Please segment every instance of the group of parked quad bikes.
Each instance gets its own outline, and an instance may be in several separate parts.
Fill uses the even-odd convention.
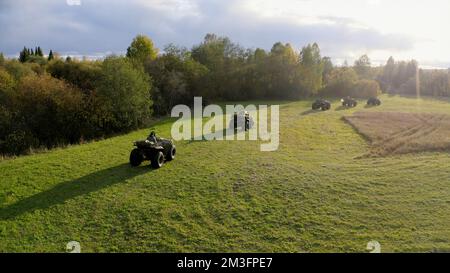
[[[320,110],[325,111],[330,110],[332,104],[328,101],[323,99],[317,99],[312,105],[312,110]],[[358,101],[353,98],[349,97],[344,97],[346,98],[341,99],[342,105],[344,107],[352,108],[357,106],[357,102]],[[381,106],[381,101],[377,98],[373,97],[368,99],[367,104],[369,106]]]

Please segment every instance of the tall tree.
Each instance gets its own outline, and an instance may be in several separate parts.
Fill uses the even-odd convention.
[[[314,94],[318,92],[318,90],[322,88],[323,80],[323,64],[322,58],[320,53],[320,49],[317,43],[309,44],[301,49],[299,59],[300,59],[302,78],[303,94]]]
[[[300,53],[300,63],[305,66],[310,67],[320,64],[322,60],[321,58],[320,49],[317,43],[313,43],[315,44],[308,44],[307,46],[303,47],[301,52]]]
[[[194,46],[192,50],[192,55],[193,59],[204,65],[213,71],[223,68],[226,62],[239,59],[243,57],[243,49],[238,45],[231,42],[229,38],[225,37],[219,37],[214,34],[207,34],[205,37],[203,42],[199,45]]]
[[[158,53],[158,49],[154,46],[153,42],[149,37],[142,35],[137,35],[133,40],[131,44],[127,49],[127,53],[126,56],[134,61],[138,63],[143,64],[147,61],[153,60],[157,57]]]
[[[104,102],[104,106],[112,115],[111,120],[108,121],[105,130],[110,130],[114,131],[121,130],[134,129],[141,125],[150,117],[151,111],[151,103],[150,94],[152,86],[151,80],[141,67],[135,67],[129,59],[121,57],[107,57],[102,64],[102,74],[99,81],[97,93]]]
[[[202,43],[193,47],[191,55],[194,60],[207,67],[210,71],[204,82],[205,90],[208,90],[207,98],[223,98],[227,97],[229,99],[241,91],[238,83],[241,79],[236,77],[237,70],[246,62],[244,49],[238,45],[234,43],[227,37],[220,37],[214,34],[207,34]]]
[[[24,63],[29,59],[30,53],[29,48],[28,50],[25,46],[21,52],[20,51],[19,60],[20,62]]]
[[[264,60],[267,56],[267,54],[265,50],[263,49],[257,48],[254,53],[254,60],[257,62]]]
[[[371,62],[368,56],[365,54],[366,55],[362,55],[359,59],[355,61],[354,66],[355,71],[359,76],[360,78],[365,79],[370,79],[371,77]]]
[[[380,83],[381,89],[385,91],[389,91],[390,90],[393,83],[393,79],[396,67],[395,59],[391,56],[388,60],[385,66],[384,66],[382,74],[380,79]]]
[[[54,59],[53,51],[51,49],[48,56],[48,61],[50,61]]]
[[[330,57],[324,57],[322,58],[323,70],[323,80],[325,85],[327,84],[327,80],[328,76],[334,68],[334,66],[332,62]]]
[[[151,96],[154,103],[153,106],[154,111],[157,115],[170,113],[173,106],[177,104],[191,104],[194,96],[205,96],[200,92],[204,91],[200,88],[200,83],[204,83],[203,76],[208,72],[206,67],[192,59],[189,52],[185,48],[172,45],[168,45],[164,50],[164,54],[153,61],[145,63],[145,70],[152,77],[154,88],[152,88]]]
[[[297,74],[299,65],[298,61],[299,59],[298,55],[289,43],[285,44],[277,41],[272,47],[266,62],[259,62],[258,66],[262,65],[263,69],[258,69],[264,81],[267,85],[266,90],[266,96],[272,98],[294,98],[299,96],[300,92],[300,85],[297,81]]]
[[[41,57],[45,56],[44,55],[42,50],[39,45],[36,50],[36,55]]]

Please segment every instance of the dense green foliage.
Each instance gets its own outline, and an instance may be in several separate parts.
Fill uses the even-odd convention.
[[[127,131],[144,125],[151,115],[167,115],[175,104],[191,105],[195,96],[202,96],[205,103],[213,101],[238,101],[264,99],[300,99],[314,96],[331,97],[351,96],[358,98],[376,97],[383,92],[408,95],[450,96],[450,79],[448,70],[420,70],[416,61],[395,61],[391,56],[385,66],[373,67],[368,55],[363,55],[351,66],[335,66],[329,57],[322,57],[319,46],[315,43],[307,45],[298,50],[288,43],[276,42],[270,50],[245,48],[224,37],[208,33],[202,42],[194,46],[191,50],[170,44],[159,54],[151,39],[142,35],[136,36],[128,47],[126,57],[109,57],[101,61],[79,60],[68,56],[64,59],[51,49],[47,57],[39,46],[32,49],[24,47],[18,60],[6,59],[0,54],[0,73],[1,127],[5,128],[0,136],[0,142],[5,144],[9,135],[20,136],[13,139],[17,144],[22,138],[25,143],[18,148],[2,146],[0,153],[21,153],[31,148],[48,147],[90,139]],[[20,104],[27,100],[17,100],[16,96],[22,96],[32,89],[38,98],[41,92],[46,101],[52,101],[54,95],[60,93],[43,90],[48,87],[41,81],[49,81],[49,86],[58,86],[57,90],[68,89],[68,96],[76,92],[82,106],[58,110],[59,115],[68,115],[65,120],[70,120],[75,131],[71,135],[64,133],[49,139],[29,128],[29,124],[17,118],[34,120],[39,111],[26,111]],[[51,108],[47,104],[48,115],[52,116]],[[36,87],[31,81],[36,80]]]
[[[45,64],[46,60],[44,57],[44,54],[41,48],[39,47],[37,47],[34,49],[35,50],[24,47],[22,51],[20,52],[19,57],[19,61],[23,63],[28,62],[32,62],[43,64]]]
[[[40,65],[38,65],[30,63],[21,64],[19,61],[15,60],[8,60],[10,61],[6,61],[3,65],[4,69],[17,81],[26,76],[32,75],[36,74],[36,70],[40,71]]]
[[[62,81],[53,78],[46,75],[47,76],[29,76],[21,79],[14,93],[10,98],[10,107],[12,116],[10,133],[5,137],[6,141],[4,150],[14,153],[19,153],[29,147],[34,147],[38,146],[51,147],[56,143],[75,143],[80,139],[82,130],[79,126],[83,124],[83,117],[79,115],[82,111],[83,103],[82,94]]]
[[[1,68],[0,69],[0,92],[11,92],[13,89],[15,85],[15,81],[14,79],[5,69]],[[4,95],[6,95],[5,93]]]
[[[97,95],[103,103],[102,107],[104,108],[106,112],[113,114],[105,120],[103,125],[106,132],[113,132],[137,128],[145,123],[145,122],[151,115],[151,102],[150,98],[151,84],[149,76],[141,69],[135,69],[129,60],[121,57],[107,57],[102,64],[102,70],[99,83],[98,84]]]
[[[414,60],[408,62],[402,61],[397,62],[391,57],[383,68],[383,70],[377,78],[383,90],[392,94],[398,94],[419,96],[423,95],[427,96],[450,97],[450,70],[428,69],[418,69],[418,63]]]
[[[419,70],[419,77],[417,81],[413,81],[412,86],[416,87],[417,84],[419,87],[418,92],[419,95],[433,96],[442,97],[450,97],[450,70]],[[417,93],[411,92],[413,94],[417,94]]]
[[[64,145],[101,137],[138,128],[147,122],[151,116],[151,104],[150,93],[152,84],[149,77],[142,68],[135,68],[129,59],[122,57],[109,57],[102,62],[78,61],[63,61],[58,58],[44,65],[28,62],[22,64],[14,60],[8,60],[0,69],[0,154],[23,154],[34,148],[50,148],[60,145]]]
[[[47,67],[47,72],[52,76],[58,79],[67,81],[69,83],[77,87],[83,91],[83,93],[88,94],[94,91],[100,78],[101,74],[101,63],[99,62],[82,61],[70,62],[65,62],[60,59],[56,59],[58,60],[50,61]]]
[[[208,34],[203,42],[193,48],[191,54],[193,59],[208,68],[209,73],[204,77],[203,84],[197,92],[204,95],[207,99],[240,100],[271,98],[269,99],[294,99],[314,95],[322,86],[322,81],[324,62],[320,55],[318,44],[308,45],[298,52],[289,44],[275,43],[270,52],[260,49],[246,49],[231,42],[227,37],[218,37],[212,34]]]
[[[208,68],[192,59],[189,52],[185,49],[170,45],[165,48],[165,53],[153,61],[149,61],[145,63],[145,71],[152,77],[153,83],[153,87],[151,95],[154,102],[153,107],[156,114],[168,114],[173,106],[179,104],[191,104],[194,96],[206,96],[200,92],[204,84],[203,80],[208,72]]]

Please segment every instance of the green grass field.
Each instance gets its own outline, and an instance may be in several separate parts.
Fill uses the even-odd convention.
[[[178,154],[176,160],[155,171],[146,164],[138,168],[128,166],[128,157],[132,147],[132,141],[143,138],[149,133],[148,129],[101,141],[8,160],[0,161],[0,252],[64,252],[67,243],[74,240],[81,242],[81,252],[366,252],[367,243],[372,240],[380,241],[382,252],[423,252],[450,249],[450,153],[421,153],[380,157],[360,157],[370,151],[369,143],[341,118],[357,111],[378,111],[450,113],[450,103],[445,101],[382,96],[383,106],[376,108],[365,108],[363,101],[354,109],[342,109],[336,100],[329,112],[309,112],[311,101],[290,102],[280,105],[280,146],[277,152],[260,152],[260,142],[249,141],[177,142]],[[168,120],[154,126],[159,135],[169,137],[171,124]]]

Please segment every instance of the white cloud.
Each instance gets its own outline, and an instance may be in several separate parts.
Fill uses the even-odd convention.
[[[385,60],[391,55],[404,59],[415,58],[424,63],[450,63],[450,36],[443,34],[444,28],[450,25],[450,18],[447,14],[450,9],[450,2],[446,0],[398,0],[394,1],[378,0],[184,0],[82,0],[82,5],[68,6],[65,1],[43,0],[35,0],[32,5],[28,5],[26,0],[1,0],[0,5],[0,50],[8,54],[16,53],[24,46],[39,45],[62,52],[74,51],[88,55],[94,52],[123,52],[135,34],[142,33],[151,36],[159,47],[171,42],[177,43],[188,47],[200,41],[206,33],[212,32],[222,35],[226,35],[245,46],[269,48],[277,41],[290,42],[298,47],[311,42],[319,42],[324,54],[338,59],[351,61],[357,56],[367,53],[374,59]]]
[[[81,5],[81,0],[66,0],[67,5],[72,6],[77,6]]]

